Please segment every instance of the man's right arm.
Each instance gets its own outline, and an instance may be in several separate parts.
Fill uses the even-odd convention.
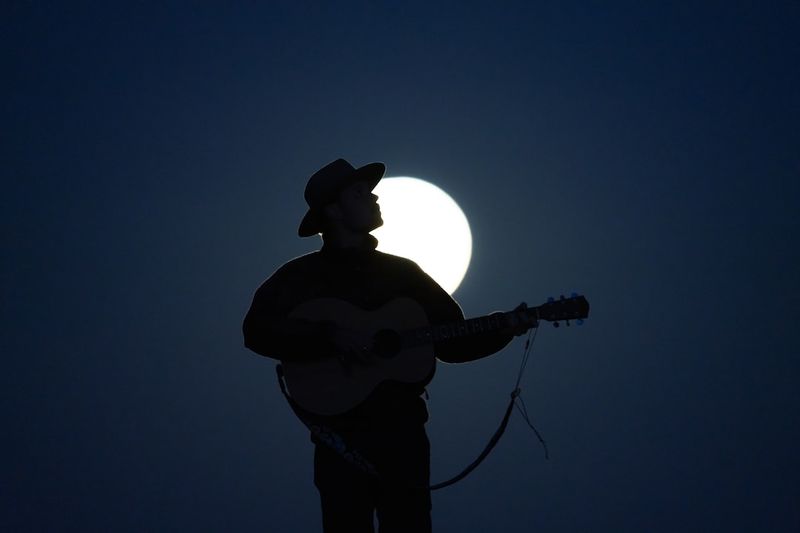
[[[333,323],[315,322],[300,319],[280,318],[259,314],[248,313],[243,324],[244,343],[247,348],[261,355],[277,359],[294,361],[309,360],[322,356],[330,351]]]
[[[298,280],[292,269],[287,264],[276,272],[258,288],[242,325],[245,346],[256,353],[267,357],[288,361],[309,360],[323,356],[330,351],[331,343],[334,327],[332,323],[289,318],[292,309],[307,298],[308,286]]]

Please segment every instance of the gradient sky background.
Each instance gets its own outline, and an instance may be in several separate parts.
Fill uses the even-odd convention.
[[[593,315],[583,328],[541,329],[523,384],[525,400],[552,453],[550,461],[517,413],[493,455],[467,480],[433,495],[435,531],[574,532],[799,531],[800,525],[799,415],[800,227],[800,2],[754,2],[338,3],[274,2],[58,3],[11,0],[0,8],[2,71],[2,320],[0,529],[22,531],[319,531],[318,497],[312,482],[312,443],[279,394],[271,361],[248,352],[242,344],[240,324],[256,286],[286,260],[317,248],[320,240],[296,238],[307,176],[331,160],[342,156],[357,165],[384,160],[389,176],[408,175],[432,181],[457,200],[471,221],[474,243],[472,266],[455,296],[469,317],[575,290],[589,296]],[[469,366],[441,366],[430,392],[433,481],[455,474],[481,451],[500,419],[520,361],[521,339],[504,352]]]

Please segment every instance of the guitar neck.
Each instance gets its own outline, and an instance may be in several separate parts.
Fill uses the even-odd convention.
[[[451,322],[404,331],[401,335],[405,346],[414,346],[460,338],[464,338],[485,333],[497,332],[510,326],[508,319],[504,313],[494,313],[494,314],[482,316],[470,319]],[[537,308],[528,308],[527,312],[538,318]]]
[[[474,318],[446,323],[400,332],[404,345],[411,346],[473,336],[480,334],[494,332],[510,327],[508,314],[500,312]],[[558,300],[551,298],[545,303],[539,306],[529,308],[525,308],[525,312],[538,323],[541,320],[551,321],[557,326],[559,321],[564,320],[569,326],[569,320],[577,319],[579,324],[589,315],[589,303],[585,297],[574,294],[567,299],[562,295]]]

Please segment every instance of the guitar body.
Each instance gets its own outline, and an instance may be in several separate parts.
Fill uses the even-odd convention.
[[[307,411],[321,415],[334,415],[343,413],[361,404],[382,381],[397,381],[407,383],[424,383],[434,370],[435,356],[432,344],[404,346],[395,333],[405,330],[414,330],[428,325],[428,319],[422,307],[411,298],[399,298],[392,300],[376,310],[367,311],[341,299],[331,298],[321,298],[305,302],[294,309],[288,317],[316,321],[331,321],[342,327],[369,334],[373,339],[389,338],[397,341],[390,343],[393,348],[373,351],[367,364],[355,363],[344,365],[335,354],[309,362],[283,362],[286,384],[294,400]]]

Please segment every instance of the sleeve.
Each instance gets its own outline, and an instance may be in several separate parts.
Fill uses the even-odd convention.
[[[433,344],[437,359],[447,363],[461,363],[473,361],[493,354],[504,348],[512,339],[512,335],[499,332],[488,332],[463,338],[459,338]],[[431,324],[437,324],[464,320],[464,314],[458,303],[434,280],[417,265],[412,262],[415,281],[414,299],[423,306]]]
[[[244,345],[257,354],[276,359],[298,361],[317,357],[322,353],[329,351],[333,324],[324,322],[315,322],[289,318],[290,311],[304,299],[305,294],[308,290],[300,280],[298,276],[288,264],[280,268],[258,288],[243,322]]]

